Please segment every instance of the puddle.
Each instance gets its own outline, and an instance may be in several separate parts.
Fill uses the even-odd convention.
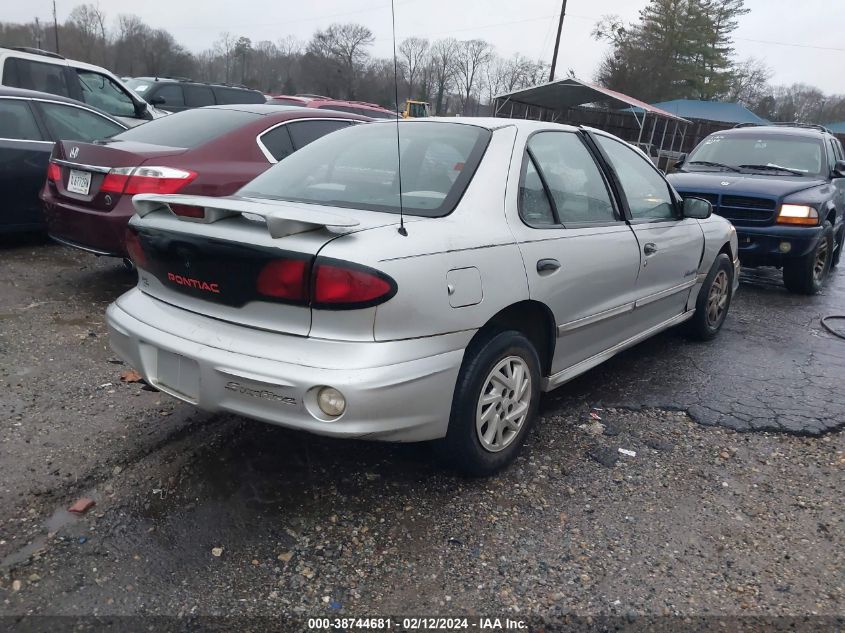
[[[70,512],[63,506],[56,509],[42,524],[43,534],[36,537],[32,542],[0,559],[0,572],[5,572],[28,561],[30,557],[47,546],[47,538],[49,533],[57,533],[61,530],[80,521],[83,515],[78,515]],[[94,489],[85,492],[80,496],[86,496],[95,500],[99,499],[96,490]]]

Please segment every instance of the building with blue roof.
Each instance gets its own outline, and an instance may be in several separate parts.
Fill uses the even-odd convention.
[[[710,101],[683,99],[678,99],[666,102],[651,104],[655,107],[686,119],[704,120],[732,124],[748,123],[759,124],[770,123],[765,119],[760,117],[739,103],[731,102]]]
[[[823,125],[836,135],[845,135],[845,120],[840,122],[827,123]]]

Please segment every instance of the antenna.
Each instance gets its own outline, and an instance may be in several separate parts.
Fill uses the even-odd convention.
[[[398,160],[398,174],[399,196],[400,218],[400,226],[398,230],[399,234],[406,237],[408,234],[404,226],[404,216],[401,169],[401,149],[399,133],[399,120],[398,113],[399,109],[398,92],[398,68],[396,50],[395,8],[394,4],[394,0],[391,0],[392,31],[393,47],[394,81],[395,112],[397,112],[396,125],[397,156]]]

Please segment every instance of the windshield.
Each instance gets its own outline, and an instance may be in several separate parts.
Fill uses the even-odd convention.
[[[239,195],[396,213],[400,212],[397,143],[397,125],[392,123],[375,123],[343,129],[325,136],[292,154],[245,186]],[[452,211],[465,190],[481,159],[491,135],[489,130],[470,125],[438,122],[405,122],[398,125],[401,150],[401,182],[403,210],[407,214],[434,217],[445,215]]]
[[[152,82],[144,80],[138,79],[129,79],[124,82],[125,85],[138,94],[142,96],[153,84]]]
[[[200,108],[181,112],[157,119],[125,131],[113,137],[117,140],[132,141],[150,144],[191,149],[208,142],[260,118],[262,115],[235,110],[208,108]]]
[[[705,139],[694,151],[685,162],[684,169],[706,170],[719,169],[718,165],[707,165],[694,163],[715,163],[734,168],[742,167],[744,171],[763,171],[750,166],[768,166],[764,173],[777,173],[778,167],[800,173],[792,175],[816,175],[822,173],[823,167],[826,163],[821,142],[813,139],[792,136],[754,135],[729,135],[715,134]],[[783,175],[789,175],[789,171],[782,171]]]

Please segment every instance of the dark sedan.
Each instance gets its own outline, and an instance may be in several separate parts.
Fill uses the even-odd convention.
[[[102,112],[72,99],[40,92],[2,87],[0,91],[0,198],[3,202],[0,218],[0,233],[43,229],[44,223],[38,193],[43,184],[54,142],[65,139],[78,139],[86,142],[106,137],[126,129],[126,125]]]
[[[305,108],[259,104],[241,104],[205,107],[177,113],[128,130],[106,140],[89,143],[65,142],[56,144],[42,194],[49,235],[57,241],[95,254],[126,258],[125,229],[134,212],[131,199],[137,193],[172,193],[223,196],[230,195],[278,161],[327,133],[370,119],[358,115]]]

